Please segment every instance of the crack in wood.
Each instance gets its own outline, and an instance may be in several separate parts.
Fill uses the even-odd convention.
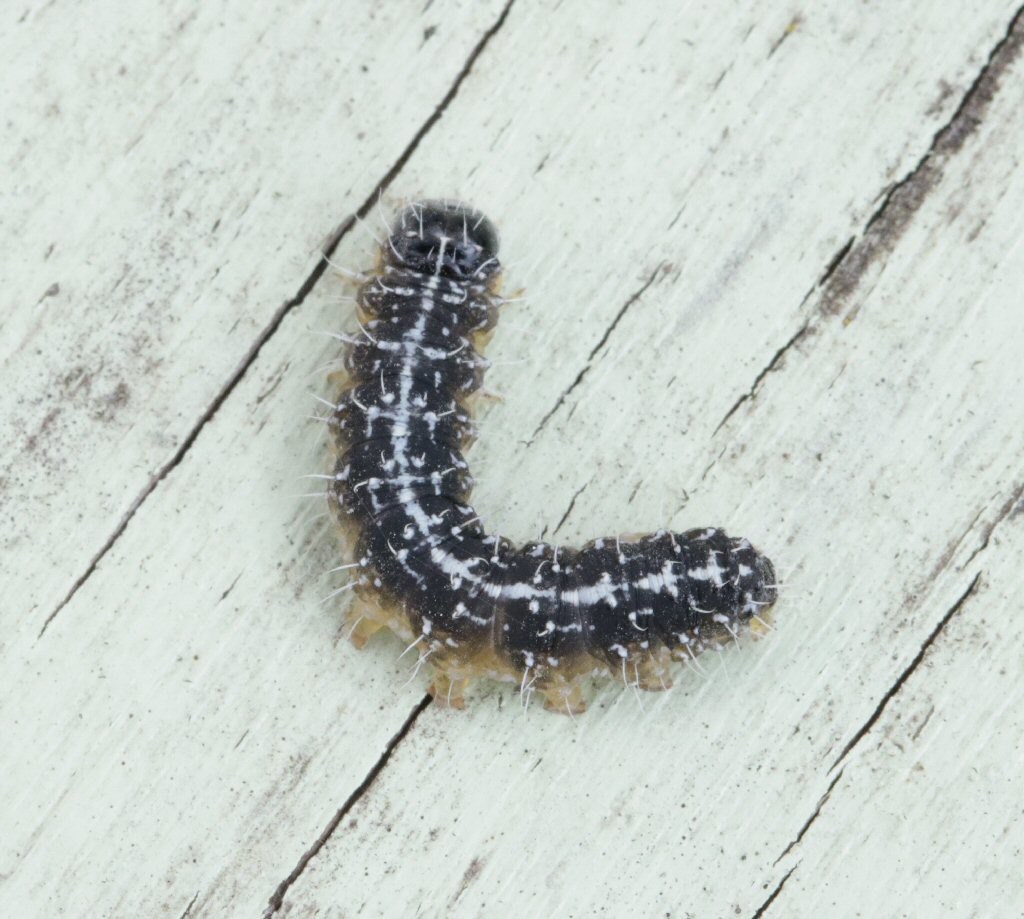
[[[815,285],[804,298],[804,303],[814,291],[826,283],[846,256],[856,241],[856,236],[851,236],[844,245],[837,252],[830,261],[825,270],[819,278]]]
[[[268,906],[262,915],[264,919],[268,919],[279,911],[288,891],[331,837],[345,817],[368,790],[387,764],[394,751],[412,729],[417,719],[432,702],[432,697],[428,693],[417,704],[407,717],[399,730],[389,741],[380,757],[361,782],[336,812],[313,844],[300,858],[292,872],[279,884],[268,901]]]
[[[841,768],[824,793],[819,799],[817,804],[812,813],[794,838],[775,861],[773,867],[779,863],[794,847],[800,843],[810,827],[819,815],[824,805],[828,800],[832,792],[836,785],[842,777],[844,770]]]
[[[590,352],[583,367],[570,385],[558,398],[553,406],[540,421],[527,443],[529,447],[547,423],[568,397],[577,387],[593,366],[593,359],[604,346],[615,329],[627,312],[653,284],[659,275],[666,267],[666,263],[659,263],[644,284],[627,299],[603,334],[600,339]]]
[[[239,573],[229,586],[222,594],[218,600],[214,605],[219,605],[231,592],[237,584],[245,571]]]
[[[477,60],[504,24],[515,0],[507,0],[499,16],[473,48],[447,92],[370,194],[356,211],[334,229],[321,247],[321,257],[294,297],[284,302],[252,343],[241,361],[171,457],[151,478],[136,497],[111,534],[90,561],[85,570],[74,582],[64,597],[46,618],[36,638],[41,638],[57,615],[61,612],[95,571],[102,560],[124,533],[135,514],[157,487],[182,461],[202,431],[237,387],[257,358],[265,345],[279,329],[285,317],[303,303],[327,269],[331,257],[347,234],[364,218],[405,166],[424,138],[440,119],[455,97]]]
[[[932,705],[922,720],[921,724],[916,728],[911,738],[913,741],[917,741],[934,713],[935,709],[935,705]]]
[[[577,499],[588,486],[591,483],[588,481],[576,491],[568,505],[567,509],[552,532],[553,537],[566,521],[572,510],[575,504]]]
[[[986,505],[982,505],[959,536],[949,542],[928,573],[911,591],[911,596],[921,594],[948,566],[964,542],[973,532],[978,521],[986,510]],[[978,554],[987,549],[994,530],[1006,519],[1015,515],[1015,507],[1024,508],[1024,502],[1018,506],[1024,496],[1024,483],[1021,483],[999,508],[994,519],[983,527],[980,543],[957,569],[961,571],[969,567]]]
[[[778,897],[789,878],[796,869],[796,865],[785,874],[772,892],[753,915],[751,919],[761,919],[769,908],[774,900]]]
[[[965,93],[950,119],[934,134],[931,144],[910,172],[888,189],[880,205],[869,218],[859,240],[847,249],[828,276],[820,307],[824,315],[837,314],[848,302],[871,266],[890,254],[929,194],[938,184],[950,159],[960,151],[966,141],[980,126],[1005,74],[1024,46],[1024,5],[1015,13],[1004,35],[991,51],[985,63]],[[854,308],[844,317],[848,322],[857,313]]]
[[[892,252],[929,193],[943,176],[946,165],[982,123],[985,113],[995,97],[1005,73],[1024,47],[1024,5],[1016,11],[1004,35],[988,55],[986,62],[968,88],[950,119],[935,133],[928,149],[909,173],[886,189],[880,204],[868,219],[860,237],[851,237],[832,258],[815,285],[804,299],[804,303],[815,290],[824,288],[818,310],[821,315],[836,314],[846,305],[871,266]],[[754,397],[759,385],[788,349],[810,329],[810,318],[779,351],[758,375],[750,389],[735,402],[715,429],[712,436],[717,433],[743,403]],[[848,323],[855,315],[857,310],[853,309],[844,317]]]
[[[785,355],[810,329],[810,320],[807,320],[787,342],[780,348],[776,352],[766,366],[759,372],[749,390],[740,396],[718,424],[712,433],[712,437],[723,427],[743,403],[753,398],[767,374],[775,370]]]
[[[878,720],[891,699],[897,694],[910,676],[923,660],[929,648],[977,588],[981,575],[979,571],[964,592],[942,618],[923,643],[915,657],[886,693],[868,720],[845,747],[828,771],[833,771],[852,749],[871,729]],[[982,542],[965,563],[963,567],[967,567],[980,552],[987,548],[993,532],[1002,521],[1015,514],[1018,503],[1024,498],[1024,484],[1021,484],[1003,504],[993,521],[985,528]],[[820,799],[809,818],[772,865],[776,865],[800,843],[810,827],[820,814],[825,804],[844,773],[845,766],[839,770]],[[929,709],[922,721],[912,735],[912,740],[917,740],[935,710],[934,704]],[[954,545],[959,545],[981,515],[980,510],[968,529]],[[953,550],[948,549],[944,555],[947,565]]]
[[[779,37],[773,42],[767,55],[767,59],[770,59],[779,49],[782,45],[792,34],[796,32],[804,20],[801,15],[797,13],[787,25]]]
[[[197,891],[190,901],[181,915],[178,919],[186,919],[191,915],[191,911],[199,896],[199,891]]]
[[[1024,483],[1022,483],[1004,503],[991,523],[984,528],[982,538],[977,548],[973,551],[965,562],[963,568],[968,567],[978,554],[987,549],[994,530],[1006,519],[1014,513],[1017,506],[1024,498]]]
[[[828,770],[832,772],[846,757],[853,748],[868,734],[880,717],[891,700],[899,693],[903,686],[924,659],[930,648],[952,619],[963,607],[976,590],[981,578],[980,570],[974,577],[968,587],[942,617],[922,644],[915,656],[882,697],[874,711],[846,745]]]
[[[982,506],[977,512],[967,526],[958,537],[950,541],[939,556],[929,572],[911,589],[911,593],[906,602],[910,603],[914,595],[923,594],[929,585],[935,582],[938,576],[946,569],[964,541],[973,531],[975,525],[985,510]],[[966,564],[961,566],[961,570],[967,567]]]

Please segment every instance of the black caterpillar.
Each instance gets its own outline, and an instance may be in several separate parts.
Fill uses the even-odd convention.
[[[597,671],[606,671],[643,690],[669,688],[668,665],[737,637],[740,630],[763,627],[777,590],[772,564],[745,539],[732,539],[716,528],[674,533],[663,531],[633,539],[600,538],[577,550],[533,542],[518,548],[502,537],[488,536],[468,501],[473,481],[462,453],[474,436],[469,399],[480,388],[488,362],[479,354],[496,324],[500,303],[497,231],[482,213],[457,202],[429,201],[410,205],[397,216],[374,270],[364,277],[357,296],[361,333],[349,339],[344,361],[348,379],[329,420],[339,455],[329,491],[330,502],[350,540],[357,600],[350,613],[351,637],[359,648],[381,627],[391,628],[437,670],[431,691],[440,701],[462,708],[466,682],[479,676],[516,681],[524,692],[541,691],[549,708],[573,713],[585,709],[582,684]]]

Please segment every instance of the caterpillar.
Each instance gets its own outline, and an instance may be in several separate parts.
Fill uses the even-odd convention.
[[[429,692],[441,703],[462,708],[466,686],[477,677],[514,681],[525,695],[541,692],[547,708],[572,714],[585,710],[584,686],[594,674],[607,673],[643,691],[668,689],[672,661],[693,661],[700,652],[737,638],[739,632],[765,630],[778,592],[772,563],[745,539],[732,539],[717,527],[592,541],[577,549],[533,541],[520,547],[486,531],[468,501],[474,482],[463,454],[474,438],[473,406],[489,363],[481,354],[495,327],[501,305],[497,230],[481,212],[460,202],[440,200],[410,203],[393,220],[373,270],[357,277],[358,334],[344,337],[344,385],[327,418],[338,455],[327,493],[353,561],[347,565],[355,598],[348,614],[351,641],[360,648],[382,627],[397,634],[435,673]]]

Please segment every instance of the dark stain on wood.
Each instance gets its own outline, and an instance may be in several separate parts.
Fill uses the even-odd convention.
[[[474,857],[464,873],[458,889],[449,904],[454,905],[473,881],[478,877],[484,864],[484,860],[479,857]]]
[[[911,172],[889,189],[879,207],[869,220],[861,237],[839,258],[826,283],[821,306],[823,313],[834,315],[845,309],[864,276],[875,263],[882,261],[891,253],[928,195],[940,181],[951,158],[957,154],[982,123],[1007,71],[1016,60],[1024,46],[1024,7],[1015,15],[1004,36],[997,44],[950,119],[935,135],[929,148]],[[845,317],[848,322],[857,313],[855,307]]]

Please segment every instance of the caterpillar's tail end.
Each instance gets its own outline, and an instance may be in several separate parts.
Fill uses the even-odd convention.
[[[766,556],[758,554],[755,566],[756,585],[750,595],[750,605],[756,608],[752,610],[749,625],[751,634],[756,638],[762,638],[772,630],[774,619],[773,607],[778,597],[778,587],[774,566]]]
[[[758,554],[755,569],[758,576],[758,585],[754,593],[753,599],[757,602],[771,605],[776,601],[778,594],[778,588],[774,566],[766,556]]]

